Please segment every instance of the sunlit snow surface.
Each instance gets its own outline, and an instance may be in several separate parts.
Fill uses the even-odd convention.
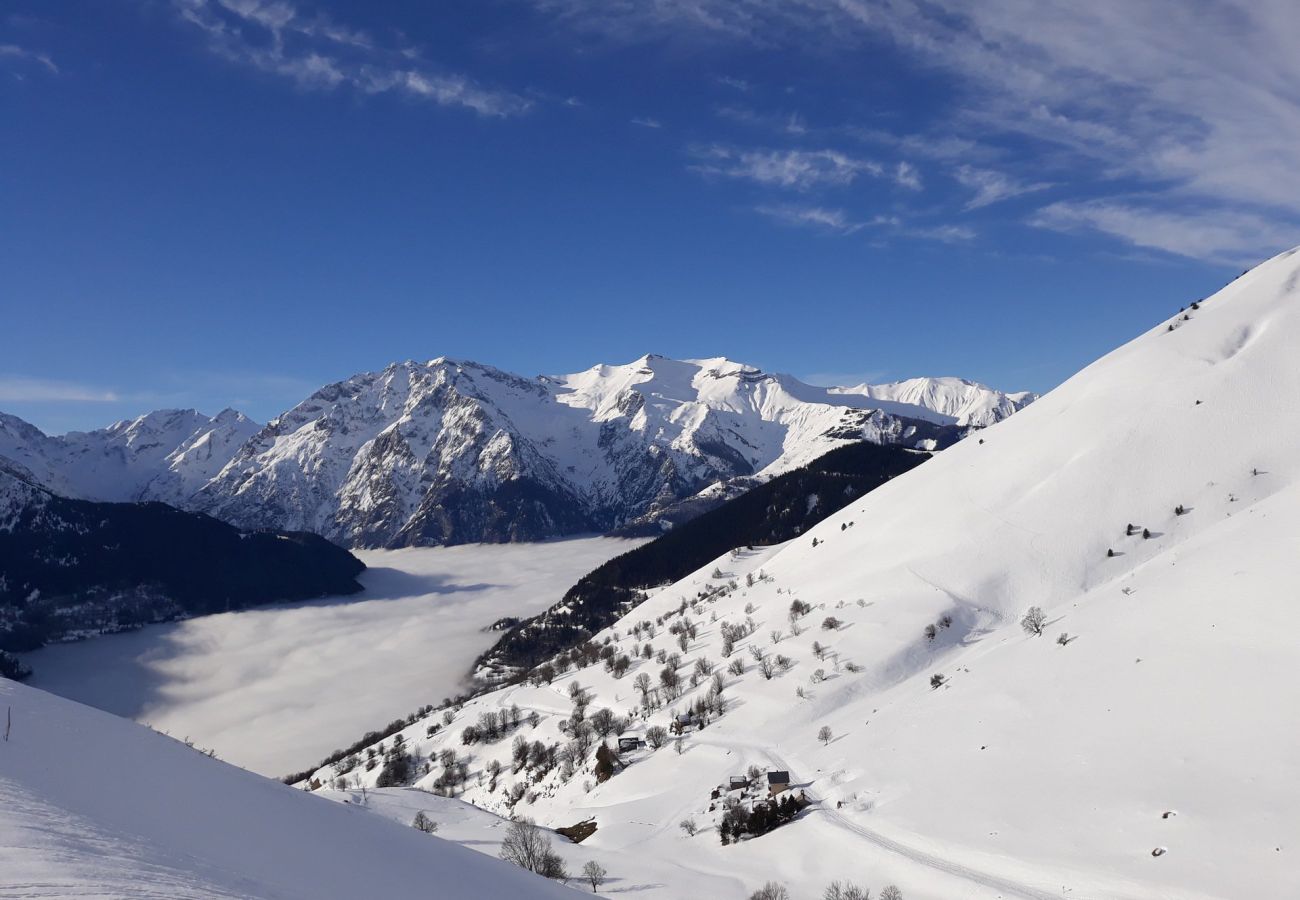
[[[646,860],[672,861],[639,897],[742,899],[770,878],[787,884],[795,900],[815,898],[834,877],[880,889],[895,881],[909,900],[1086,898],[1090,900],[1293,900],[1300,895],[1300,665],[1294,623],[1300,564],[1300,257],[1284,253],[1104,357],[1034,404],[864,496],[785,545],[725,555],[656,594],[595,638],[633,660],[621,678],[597,665],[478,697],[432,734],[418,721],[404,735],[408,751],[430,759],[452,749],[470,768],[458,798],[500,815],[528,815],[551,827],[596,817],[600,828],[582,847],[637,884]],[[680,651],[679,679],[721,668],[726,713],[673,746],[629,753],[627,769],[596,785],[589,756],[573,777],[512,768],[514,737],[465,743],[465,730],[485,713],[520,707],[526,740],[563,744],[575,680],[595,710],[633,713],[632,731],[665,725],[711,690],[708,676],[641,718],[637,677],[661,684],[667,653]],[[710,793],[749,766],[787,771],[813,803],[793,824],[724,849],[715,828],[721,809]],[[342,776],[349,791],[374,784],[380,771],[359,766]],[[724,657],[723,627],[753,620],[753,628]],[[1043,608],[1044,635],[1028,636],[1018,623],[1031,606]],[[789,662],[763,678],[754,654]],[[795,598],[813,610],[793,625],[787,617]],[[434,788],[442,772],[435,765],[414,786]],[[701,830],[688,839],[675,824],[690,816]],[[731,876],[729,884],[700,886],[700,874]],[[674,634],[683,606],[694,627]],[[324,784],[341,780],[332,768],[316,773]]]
[[[131,723],[0,678],[0,705],[12,718],[12,734],[0,743],[0,898],[129,898],[133,900],[208,900],[218,898],[256,898],[260,900],[354,900],[371,897],[461,900],[565,898],[578,894],[508,864],[341,803],[332,803],[203,756],[175,741]]]
[[[44,649],[27,657],[36,671],[31,685],[142,722],[215,751],[223,759],[271,776],[299,770],[391,720],[458,692],[473,660],[500,636],[485,629],[501,617],[533,615],[555,602],[577,579],[609,558],[633,548],[638,542],[599,537],[532,544],[484,545],[359,552],[370,569],[360,577],[367,591],[356,596],[210,616]]]

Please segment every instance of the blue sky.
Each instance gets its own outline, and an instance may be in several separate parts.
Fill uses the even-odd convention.
[[[1300,62],[1289,43],[1300,17],[1290,4],[1184,3],[914,0],[368,0],[10,0],[0,16],[0,406],[51,431],[91,427],[160,406],[237,407],[264,421],[324,383],[405,358],[468,357],[527,375],[571,371],[654,352],[682,358],[723,355],[824,383],[956,374],[1007,389],[1047,390],[1083,365],[1266,256],[1299,242]]]

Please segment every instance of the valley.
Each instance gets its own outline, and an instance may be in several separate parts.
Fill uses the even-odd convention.
[[[52,645],[23,656],[34,668],[33,686],[143,723],[216,752],[220,758],[273,778],[293,771],[356,739],[364,731],[461,692],[474,659],[500,636],[487,628],[502,617],[534,614],[549,606],[579,577],[611,557],[639,545],[636,540],[581,538],[554,542],[361,552],[368,569],[358,577],[365,590],[357,595],[199,617],[78,642]]]

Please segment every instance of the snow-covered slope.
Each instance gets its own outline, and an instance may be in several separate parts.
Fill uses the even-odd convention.
[[[266,426],[196,498],[198,507],[239,524],[312,529],[348,544],[374,546],[530,539],[582,531],[602,531],[655,513],[711,485],[744,476],[771,477],[853,440],[908,444],[950,440],[961,416],[925,405],[936,397],[952,407],[947,393],[918,391],[915,402],[818,388],[723,359],[680,361],[650,355],[623,366],[598,366],[577,374],[526,379],[475,363],[441,358],[425,363],[407,362],[329,386]],[[987,419],[1006,414],[1033,398],[999,395],[996,402],[985,398]]]
[[[575,897],[574,892],[499,861],[349,806],[327,802],[212,759],[180,742],[123,720],[0,678],[0,701],[12,718],[8,739],[0,743],[0,896],[32,898],[264,898],[268,900],[354,900],[361,897],[524,898]]]
[[[594,815],[601,827],[585,846],[669,855],[685,870],[739,875],[735,898],[771,877],[788,883],[796,900],[816,897],[832,877],[874,887],[894,880],[913,898],[1289,898],[1300,896],[1300,661],[1290,623],[1300,577],[1300,255],[1281,255],[1103,358],[1033,405],[883,486],[787,545],[728,556],[653,596],[596,639],[630,660],[622,678],[598,664],[476,698],[444,726],[438,713],[405,736],[420,756],[455,749],[471,774],[457,794],[490,810],[530,814],[557,826]],[[485,712],[520,707],[525,740],[570,747],[570,685],[579,681],[592,698],[587,717],[604,706],[631,719],[630,732],[643,734],[706,697],[713,674],[688,682],[697,668],[722,675],[725,712],[672,748],[630,752],[627,767],[597,786],[590,749],[567,779],[562,766],[511,768],[513,736],[465,744],[463,731]],[[712,829],[722,808],[709,792],[750,765],[787,771],[813,803],[796,821],[726,848]],[[644,709],[634,680],[644,673],[663,695],[663,671],[675,665],[685,693]],[[1043,636],[1028,635],[1019,623],[1030,607],[1043,608]],[[348,772],[323,770],[322,782],[375,779],[362,765]],[[705,830],[688,839],[674,825],[689,815]],[[724,657],[723,626],[745,632]],[[495,759],[504,765],[498,778],[477,778]],[[793,622],[787,617],[795,600],[812,608]],[[420,784],[446,783],[437,764]],[[670,883],[646,897],[680,896]],[[780,663],[765,678],[756,657]]]
[[[211,418],[193,410],[160,410],[92,432],[75,432],[51,438],[17,417],[0,413],[0,458],[7,458],[29,471],[40,483],[62,496],[101,501],[157,500],[180,506],[221,470],[237,451],[260,427],[240,413],[228,409]]]

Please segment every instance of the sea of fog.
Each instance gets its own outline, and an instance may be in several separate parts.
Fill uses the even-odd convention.
[[[357,552],[370,568],[359,578],[367,590],[354,596],[214,615],[46,648],[26,655],[34,669],[33,686],[133,719],[215,751],[223,759],[271,777],[306,768],[331,751],[415,709],[457,693],[474,659],[500,636],[484,629],[503,616],[530,616],[553,604],[579,577],[638,542],[604,538],[583,538],[564,541]]]

